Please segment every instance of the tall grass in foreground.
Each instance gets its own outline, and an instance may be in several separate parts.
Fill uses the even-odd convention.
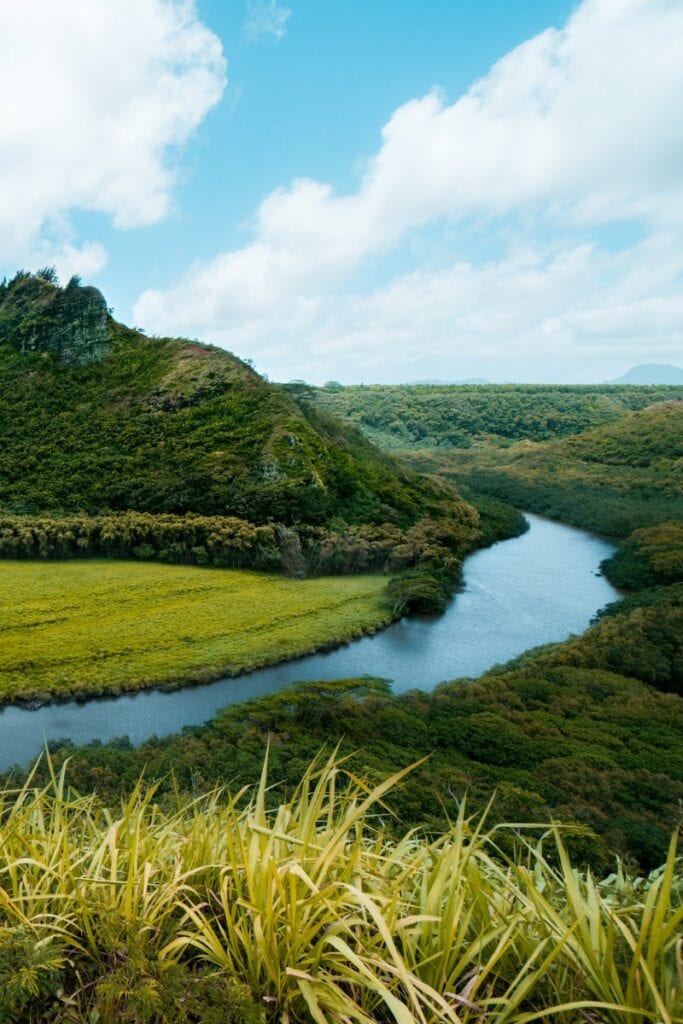
[[[525,842],[521,826],[506,826],[520,835],[516,857],[505,856],[498,843],[501,833],[461,814],[448,833],[433,842],[413,832],[396,842],[383,832],[384,797],[405,772],[370,790],[334,757],[311,765],[290,800],[270,810],[266,768],[256,791],[231,797],[217,792],[165,811],[155,804],[155,788],[141,782],[124,805],[112,814],[95,797],[70,793],[64,771],[45,789],[27,787],[0,795],[0,1022],[24,1021],[141,1024],[182,1021],[209,1024],[268,1021],[364,1024],[375,1021],[516,1024],[538,1019],[589,1024],[683,1021],[681,877],[676,875],[675,836],[666,865],[647,878],[636,878],[621,869],[603,882],[572,866],[558,831],[550,830],[542,842]]]

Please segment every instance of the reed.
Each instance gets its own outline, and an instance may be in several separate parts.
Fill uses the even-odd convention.
[[[154,786],[141,781],[116,812],[68,788],[67,765],[43,789],[28,785],[0,796],[0,1020],[55,1022],[255,1022],[260,1020],[336,1024],[394,1021],[398,1024],[519,1024],[542,1019],[576,1024],[675,1024],[683,1019],[681,882],[673,837],[666,865],[648,877],[637,877],[620,864],[612,876],[600,881],[571,863],[559,829],[550,827],[539,842],[537,826],[506,825],[518,838],[514,856],[504,854],[500,831],[462,813],[436,841],[413,832],[396,841],[383,830],[390,790],[407,774],[403,771],[373,788],[351,774],[336,755],[312,763],[287,802],[270,807],[267,766],[255,791],[219,792],[161,807]]]

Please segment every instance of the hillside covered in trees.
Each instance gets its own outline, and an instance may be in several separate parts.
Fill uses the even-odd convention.
[[[101,300],[97,327],[90,330],[88,318],[94,291],[70,282],[65,290],[43,277],[20,275],[0,288],[0,502],[7,511],[30,513],[49,511],[66,513],[126,510],[239,516],[260,524],[266,521],[325,523],[336,516],[350,522],[410,524],[421,516],[438,510],[445,494],[376,451],[359,433],[302,404],[284,390],[268,383],[243,361],[220,349],[179,340],[148,338],[111,320]],[[93,334],[105,329],[107,341],[96,349]],[[61,337],[70,337],[68,353],[63,352]],[[79,352],[78,331],[84,332],[83,352]]]
[[[614,537],[626,537],[635,529],[683,519],[683,388],[679,386],[577,386],[513,385],[328,387],[311,390],[309,400],[359,426],[372,439],[424,473],[447,479],[475,502],[481,493]]]
[[[468,448],[483,442],[505,447],[521,440],[542,442],[576,434],[619,420],[626,413],[644,408],[656,402],[683,397],[683,386],[553,385],[384,385],[343,387],[332,384],[314,391],[316,405],[359,427],[382,448],[410,450],[433,449],[444,450]]]
[[[445,480],[428,479],[379,450],[357,430],[258,375],[250,365],[221,349],[178,339],[149,338],[112,320],[100,293],[73,280],[62,290],[50,270],[34,275],[20,273],[0,286],[0,511],[6,515],[0,528],[0,553],[17,557],[68,557],[98,554],[283,570],[291,573],[365,571],[435,560],[457,572],[456,562],[481,539],[477,514]]]
[[[490,445],[481,445],[443,459],[430,453],[414,462],[425,468],[430,464],[453,480],[535,511],[613,536],[626,537],[635,529],[683,519],[683,401],[669,400],[623,416],[615,422],[572,436],[544,443],[521,442],[506,448]]]

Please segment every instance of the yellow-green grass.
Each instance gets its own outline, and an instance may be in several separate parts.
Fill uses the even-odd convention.
[[[142,781],[127,801],[113,809],[71,791],[64,770],[46,788],[0,791],[0,1020],[52,1024],[376,1024],[677,1024],[683,1020],[683,917],[681,878],[674,834],[665,866],[643,879],[622,867],[601,882],[571,861],[559,830],[550,829],[541,842],[531,838],[539,829],[517,823],[492,829],[466,815],[464,807],[445,834],[430,838],[412,832],[396,840],[382,830],[392,786],[403,780],[405,770],[371,788],[332,757],[313,763],[287,801],[274,807],[265,769],[258,787],[249,795],[210,794],[166,808],[158,806],[155,789]],[[202,972],[213,1009],[187,1014],[187,1001]],[[506,856],[499,840],[515,836],[516,853]]]
[[[48,562],[0,562],[0,700],[32,699],[72,694],[116,692],[158,685],[205,681],[287,659],[358,636],[387,624],[391,617],[384,595],[386,579],[375,574],[297,580],[253,572],[103,560]]]

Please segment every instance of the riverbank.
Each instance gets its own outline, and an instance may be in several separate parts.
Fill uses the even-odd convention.
[[[98,559],[62,562],[1,561],[0,566],[0,613],[3,641],[0,650],[0,702],[39,706],[51,701],[127,693],[160,686],[168,689],[234,675],[334,647],[387,626],[393,619],[385,594],[386,577],[379,575],[336,576],[302,580],[238,570],[221,570]]]
[[[609,606],[609,612],[587,630],[593,611],[617,594],[599,573],[599,563],[613,549],[600,538],[530,515],[527,534],[471,555],[464,564],[464,588],[441,618],[402,620],[372,637],[355,641],[344,648],[199,687],[52,705],[33,711],[9,706],[0,712],[0,768],[28,764],[49,741],[53,765],[39,764],[34,779],[45,781],[69,758],[69,781],[81,793],[95,789],[108,801],[128,792],[141,772],[160,782],[159,800],[174,799],[175,788],[193,794],[227,784],[236,788],[256,782],[265,745],[269,745],[272,772],[284,791],[297,783],[300,769],[322,747],[338,746],[354,771],[376,778],[427,757],[391,801],[398,821],[438,831],[448,827],[466,793],[468,813],[483,810],[497,791],[489,822],[562,820],[583,825],[571,840],[580,857],[608,872],[616,851],[652,868],[663,860],[671,823],[683,798],[683,701],[669,690],[676,688],[681,608],[672,586],[653,604],[649,591]],[[545,643],[503,668],[492,666],[532,646]],[[394,675],[403,693],[392,692],[389,682],[367,677]],[[460,675],[481,676],[435,687],[439,681]],[[24,768],[13,774],[13,785],[24,776]],[[303,679],[329,680],[293,686]]]
[[[367,675],[392,679],[394,692],[432,688],[447,679],[476,676],[534,646],[564,640],[569,634],[582,632],[599,609],[619,595],[598,573],[600,562],[612,553],[612,545],[585,532],[529,515],[530,530],[515,538],[472,553],[463,564],[463,586],[440,617],[410,617],[396,622],[370,636],[364,636],[326,653],[321,651],[250,672],[184,688],[152,688],[126,695],[72,700],[34,710],[7,706],[0,715],[0,768],[26,762],[39,753],[43,740],[68,739],[77,744],[126,736],[136,744],[152,736],[178,732],[186,726],[202,724],[226,706],[280,691],[304,680],[332,680]],[[303,583],[351,584],[361,576]],[[305,584],[277,579],[297,589]],[[206,570],[209,581],[222,572]],[[363,625],[366,632],[373,626],[366,616]]]

